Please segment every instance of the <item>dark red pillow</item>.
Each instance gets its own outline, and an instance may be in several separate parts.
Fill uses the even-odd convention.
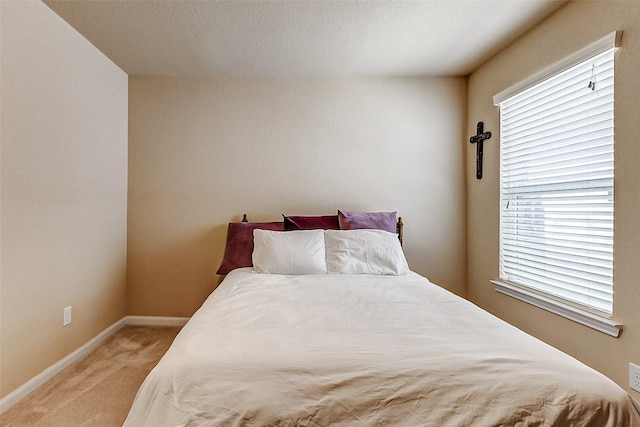
[[[221,275],[225,275],[236,268],[247,267],[252,267],[252,253],[254,248],[253,235],[253,229],[259,229],[279,231],[284,231],[284,222],[268,222],[260,223],[240,222],[228,223],[226,245],[224,255],[221,263],[216,273]]]
[[[283,214],[285,230],[304,230],[327,229],[339,230],[338,215],[316,216],[287,216]]]
[[[338,216],[340,229],[346,230],[365,229],[379,229],[394,233],[397,233],[397,212],[351,212],[338,210]]]

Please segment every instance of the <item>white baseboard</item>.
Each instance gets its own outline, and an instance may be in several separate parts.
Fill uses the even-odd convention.
[[[189,319],[185,317],[166,317],[144,316],[125,316],[106,329],[88,342],[67,356],[52,365],[0,400],[0,415],[41,386],[71,364],[85,357],[94,350],[108,338],[120,329],[126,325],[169,326],[184,326]]]
[[[190,318],[186,317],[168,317],[146,316],[126,316],[125,321],[127,325],[135,325],[158,326],[184,326]]]

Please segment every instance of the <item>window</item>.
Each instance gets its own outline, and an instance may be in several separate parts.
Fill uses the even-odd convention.
[[[534,296],[541,295],[546,304],[574,307],[607,318],[613,313],[614,125],[614,34],[594,48],[590,47],[560,69],[496,96],[500,111],[500,283]]]

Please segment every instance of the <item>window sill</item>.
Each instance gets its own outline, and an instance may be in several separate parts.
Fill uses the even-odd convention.
[[[523,287],[497,280],[490,280],[496,291],[519,300],[525,302],[586,326],[617,338],[620,334],[622,330],[622,325],[610,319],[604,318],[589,312],[555,300],[551,298],[538,294]]]

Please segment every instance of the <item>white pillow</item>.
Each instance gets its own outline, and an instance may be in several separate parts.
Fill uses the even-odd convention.
[[[327,269],[328,273],[354,274],[401,275],[409,273],[409,268],[397,235],[383,230],[361,229],[363,230],[325,230],[325,237]]]
[[[254,229],[254,249],[252,255],[253,265],[256,271],[260,273],[285,274],[327,274],[325,254],[324,230],[274,231]]]

